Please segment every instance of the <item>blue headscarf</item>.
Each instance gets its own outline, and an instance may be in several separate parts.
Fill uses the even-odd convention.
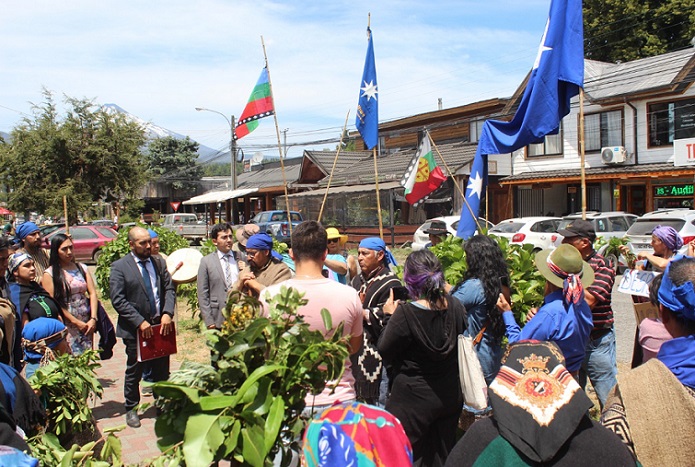
[[[29,235],[40,229],[35,223],[31,222],[26,222],[19,225],[16,229],[16,238],[21,241]]]
[[[695,321],[695,288],[692,282],[688,281],[681,285],[676,287],[671,280],[669,276],[670,268],[663,272],[662,282],[659,288],[658,297],[660,303],[677,315],[691,321]]]
[[[278,260],[282,260],[282,256],[280,254],[273,250],[273,239],[268,234],[264,233],[253,234],[250,238],[249,236],[245,249],[270,250],[272,257]]]
[[[151,239],[155,238],[159,237],[158,236],[157,232],[150,228],[147,229],[147,230],[150,235]]]
[[[30,321],[23,327],[22,334],[22,338],[32,342],[36,342],[50,337],[66,329],[65,325],[55,318],[40,317]],[[27,348],[24,351],[28,359],[40,359],[43,355]],[[62,339],[58,339],[48,344],[48,348],[55,349]]]
[[[369,237],[362,240],[359,245],[359,248],[364,248],[376,251],[384,251],[384,256],[388,265],[397,265],[397,261],[390,251],[386,247],[385,242],[381,239],[377,237]]]

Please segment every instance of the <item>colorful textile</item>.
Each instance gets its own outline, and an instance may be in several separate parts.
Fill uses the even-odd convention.
[[[595,297],[596,302],[592,310],[593,322],[595,331],[602,329],[609,329],[613,328],[614,318],[612,307],[612,292],[615,280],[615,272],[610,266],[604,257],[595,252],[586,260],[594,271],[594,282],[585,289]]]
[[[583,86],[584,70],[582,0],[555,0],[551,2],[548,20],[524,94],[512,121],[487,120],[483,125],[468,183],[465,198],[471,209],[463,208],[456,235],[465,239],[473,235],[476,229],[476,219],[487,178],[487,155],[510,153],[529,144],[543,142],[545,135],[557,133],[561,119],[570,112],[570,99],[579,93],[579,88]]]
[[[11,276],[14,273],[24,261],[32,258],[28,253],[23,252],[19,252],[14,254],[9,258],[9,262],[8,271]]]
[[[40,360],[44,355],[42,349],[46,347],[54,350],[62,340],[59,334],[64,332],[66,328],[64,324],[57,319],[47,318],[37,318],[27,322],[22,331],[22,338],[30,343],[40,344],[40,341],[46,339],[45,346],[38,345],[36,346],[25,346],[25,352],[27,360]],[[62,338],[66,335],[62,333]]]
[[[673,252],[677,252],[683,245],[683,239],[673,227],[667,226],[658,226],[652,231],[652,235],[653,235],[660,239],[669,250]]]
[[[353,466],[365,467],[374,466],[386,466],[403,467],[412,465],[412,451],[410,443],[399,421],[394,416],[382,409],[362,403],[353,402],[333,406],[326,410],[318,417],[310,422],[304,436],[302,465],[308,467],[330,467]]]
[[[267,67],[264,67],[247,103],[235,127],[233,136],[235,140],[239,139],[247,135],[258,127],[258,120],[274,114],[274,106]]]
[[[416,205],[422,202],[444,182],[447,178],[436,162],[433,155],[428,134],[423,139],[418,150],[413,158],[400,183],[405,189],[405,199],[412,205]],[[443,233],[447,233],[446,228]]]
[[[378,144],[378,93],[372,36],[371,29],[367,27],[368,41],[368,48],[360,87],[360,91],[357,109],[355,126],[361,135],[367,148],[371,150]]]

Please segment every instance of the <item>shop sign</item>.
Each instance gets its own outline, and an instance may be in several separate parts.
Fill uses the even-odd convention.
[[[680,184],[678,185],[674,185],[654,186],[654,197],[689,197],[693,196],[694,191],[693,184]]]

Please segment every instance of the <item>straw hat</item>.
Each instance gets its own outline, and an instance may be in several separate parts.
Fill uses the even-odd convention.
[[[563,279],[554,274],[550,269],[548,265],[548,259],[560,269],[567,274],[576,274],[581,276],[582,286],[587,287],[594,282],[594,272],[588,263],[583,260],[580,252],[573,246],[569,244],[562,244],[553,250],[548,249],[538,252],[535,257],[535,264],[539,272],[550,282],[556,286],[562,288],[563,286]]]
[[[241,245],[245,247],[248,239],[252,236],[260,232],[259,226],[255,224],[245,224],[237,229],[235,235],[237,240]]]
[[[327,240],[330,240],[338,238],[339,240],[339,244],[342,246],[346,243],[348,239],[348,235],[343,235],[339,233],[338,229],[337,229],[333,227],[330,227],[326,229],[327,236]]]

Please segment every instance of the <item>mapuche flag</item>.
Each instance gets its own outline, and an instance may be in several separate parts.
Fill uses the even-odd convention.
[[[405,198],[412,206],[424,200],[427,196],[438,188],[448,178],[437,165],[434,159],[428,135],[423,140],[419,148],[404,175],[401,181],[401,185],[405,187]]]
[[[234,140],[239,139],[247,135],[257,128],[259,119],[275,114],[272,95],[269,82],[268,69],[264,67],[247,103],[236,125],[234,132]]]
[[[368,46],[360,89],[359,97],[356,115],[356,127],[362,137],[366,147],[370,150],[378,144],[378,90],[372,36],[370,28],[368,28]]]
[[[503,154],[510,153],[530,144],[542,142],[547,134],[557,134],[561,120],[570,112],[570,100],[579,93],[579,89],[583,86],[584,64],[582,0],[552,0],[544,34],[523,96],[515,114],[511,121],[488,120],[484,122],[478,141],[477,149],[466,191],[465,198],[471,209],[463,208],[457,230],[457,236],[466,239],[474,234],[481,199],[487,183],[487,162],[489,154]]]

